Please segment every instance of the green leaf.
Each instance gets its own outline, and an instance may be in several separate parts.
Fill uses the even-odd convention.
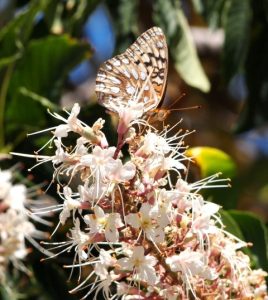
[[[210,83],[203,69],[198,57],[197,53],[188,23],[181,7],[176,1],[173,5],[172,0],[156,0],[154,3],[154,18],[156,22],[165,31],[169,44],[169,49],[172,57],[175,63],[175,67],[185,82],[191,86],[199,89],[204,92],[208,92],[210,89]]]
[[[59,109],[59,106],[54,104],[50,100],[35,93],[30,91],[24,87],[22,87],[19,89],[19,93],[21,93],[21,95],[26,96],[32,99],[41,104],[45,108],[55,112],[56,111]]]
[[[138,12],[139,4],[138,0],[127,1],[129,0],[119,0],[118,5],[114,5],[114,0],[106,0],[106,4],[109,6],[109,11],[112,15],[114,22],[116,37],[117,42],[116,45],[116,52],[123,52],[132,43],[135,38],[139,33],[138,27],[139,19]]]
[[[256,256],[257,267],[260,267],[267,271],[268,271],[268,260],[267,229],[265,225],[260,218],[252,213],[247,212],[243,212],[235,210],[227,211],[236,222],[239,226],[247,242],[253,242],[253,245],[251,249],[252,253]]]
[[[202,14],[205,19],[208,23],[210,27],[214,29],[220,27],[222,22],[222,19],[224,15],[225,11],[225,7],[229,0],[192,0],[194,7],[197,12],[197,13]]]
[[[221,219],[225,227],[225,230],[233,235],[243,241],[246,241],[241,229],[238,224],[228,211],[221,209],[220,211]],[[250,248],[243,248],[243,250],[251,259],[254,263],[256,263]]]
[[[186,152],[186,156],[192,157],[199,167],[201,171],[201,176],[204,178],[219,172],[223,173],[223,176],[231,178],[235,176],[236,172],[236,167],[234,162],[230,156],[221,150],[216,148],[208,147],[195,147],[189,148]]]
[[[138,5],[138,1],[134,0],[136,1],[121,0],[118,8],[119,20],[118,18],[119,23],[118,24],[120,27],[123,35],[127,35],[130,33],[137,33],[137,23],[138,17],[137,13]]]
[[[34,0],[35,1],[31,1],[28,8],[20,13],[5,26],[1,29],[0,34],[0,56],[1,58],[5,57],[9,57],[14,55],[19,52],[23,51],[27,41],[29,38],[32,31],[35,18],[39,12],[43,10],[50,1],[42,0],[38,1]]]
[[[21,58],[21,54],[19,53],[15,53],[17,54],[7,57],[0,58],[0,70],[3,67],[7,66],[13,63],[20,58]]]
[[[69,71],[78,63],[90,55],[90,49],[88,44],[71,38],[66,35],[61,36],[50,36],[46,38],[31,41],[25,51],[24,55],[17,64],[10,82],[8,93],[8,98],[7,119],[11,122],[13,126],[19,124],[35,126],[41,126],[44,120],[47,111],[42,106],[47,105],[47,107],[52,106],[48,99],[55,102],[59,100],[62,85]]]
[[[249,44],[251,21],[252,17],[250,0],[229,0],[226,9],[224,21],[225,39],[223,53],[223,63],[225,75],[226,79],[229,80],[237,73],[244,71],[244,65],[248,50]]]
[[[66,24],[70,25],[70,30],[67,32],[77,35],[78,33],[81,34],[81,31],[84,24],[90,14],[96,7],[100,2],[101,1],[95,0],[90,0],[92,1],[85,0],[81,0],[77,2],[76,8],[71,18],[66,18]]]
[[[241,230],[239,226],[234,219],[228,212],[228,211],[221,209],[220,212],[221,218],[225,227],[226,231],[230,232],[232,234],[242,240],[246,240],[245,239]]]
[[[178,10],[177,15],[182,32],[181,36],[180,41],[177,45],[177,47],[171,50],[171,52],[175,61],[175,67],[182,77],[189,85],[197,88],[204,92],[208,92],[210,89],[210,84],[208,79],[204,71],[198,58],[196,50],[189,27],[186,19],[182,11],[183,10]]]
[[[27,9],[20,13],[5,26],[0,30],[0,71],[1,69],[0,78],[2,83],[0,89],[0,147],[2,152],[5,147],[6,142],[5,140],[4,119],[6,115],[7,94],[10,81],[13,75],[13,72],[16,61],[23,56],[23,53],[26,46],[29,38],[32,32],[33,26],[37,15],[50,1],[40,0],[42,1],[33,0],[27,7]],[[10,144],[6,147],[9,148]]]

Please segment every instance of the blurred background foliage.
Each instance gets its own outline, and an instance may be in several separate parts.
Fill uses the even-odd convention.
[[[232,178],[232,188],[206,191],[207,198],[222,205],[224,221],[228,230],[254,244],[247,252],[252,257],[254,265],[268,270],[267,245],[268,195],[268,0],[131,0],[38,0],[0,0],[0,152],[6,153],[10,151],[32,153],[38,149],[49,139],[45,134],[27,138],[28,133],[51,127],[57,123],[48,115],[47,110],[59,112],[62,107],[70,108],[75,101],[82,105],[81,119],[90,125],[100,116],[111,122],[104,109],[98,105],[94,89],[96,72],[103,61],[124,50],[134,41],[136,37],[151,26],[160,26],[166,34],[170,55],[167,92],[163,105],[164,109],[172,106],[165,123],[173,124],[183,117],[182,128],[196,131],[187,137],[187,143],[192,147],[187,154],[196,156],[190,177],[196,180],[221,171],[223,176]],[[27,299],[78,299],[67,292],[66,275],[59,266],[68,262],[68,257],[39,264],[40,254],[33,252],[28,259],[34,276],[30,278],[24,275],[13,274],[10,279],[14,286]],[[35,184],[51,180],[52,169],[47,165],[42,165],[32,172]],[[115,132],[113,126],[106,126],[106,132],[113,142]],[[1,166],[8,167],[22,159],[15,157]],[[33,160],[23,159],[25,171],[34,164]],[[181,111],[175,109],[200,105],[201,109]],[[3,299],[10,299],[1,288]],[[187,94],[179,101],[175,102],[183,93]],[[65,234],[64,227],[58,236]],[[49,193],[53,195],[54,191],[50,188]]]

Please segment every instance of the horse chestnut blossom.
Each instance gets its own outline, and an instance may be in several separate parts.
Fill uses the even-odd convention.
[[[9,296],[13,299],[15,291],[9,280],[11,268],[12,265],[14,269],[24,272],[29,275],[30,271],[24,262],[28,254],[32,251],[30,247],[26,245],[26,240],[35,247],[42,251],[43,251],[36,239],[45,239],[49,237],[48,233],[38,230],[33,221],[41,223],[48,226],[52,226],[53,224],[37,215],[30,212],[54,201],[51,199],[43,199],[38,197],[38,190],[36,187],[28,189],[24,183],[15,183],[17,180],[15,175],[17,172],[13,166],[13,169],[5,170],[0,170],[0,254],[0,285],[5,289]],[[47,255],[53,255],[48,251],[44,250]]]
[[[251,270],[249,257],[240,250],[248,245],[225,230],[219,212],[220,206],[205,200],[200,193],[201,189],[215,187],[228,186],[228,180],[220,179],[217,174],[193,183],[187,183],[187,167],[191,159],[185,155],[184,137],[190,133],[178,129],[174,135],[175,126],[160,131],[146,123],[146,111],[141,114],[140,107],[136,115],[137,119],[125,123],[124,131],[119,130],[117,147],[110,145],[102,130],[105,120],[99,119],[90,127],[78,119],[79,107],[76,103],[66,119],[56,114],[51,114],[63,123],[52,129],[52,137],[49,143],[55,145],[55,154],[51,156],[41,155],[39,150],[35,155],[26,155],[37,158],[38,164],[51,162],[54,168],[53,181],[57,181],[61,204],[40,209],[39,214],[59,211],[59,221],[54,232],[61,226],[71,224],[65,241],[51,241],[42,243],[47,250],[54,253],[50,258],[62,255],[66,252],[73,253],[73,263],[64,267],[79,270],[79,285],[70,292],[84,291],[84,299],[90,297],[95,300],[99,293],[105,299],[146,299],[150,300],[207,299],[268,299],[265,281],[266,272],[259,270]],[[71,132],[77,135],[77,141],[73,147],[63,145]]]

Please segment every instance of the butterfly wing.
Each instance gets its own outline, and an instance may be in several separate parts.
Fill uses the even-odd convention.
[[[168,65],[168,51],[165,37],[161,29],[157,27],[153,27],[145,32],[122,54],[116,56],[103,63],[99,70],[96,80],[96,91],[100,104],[111,110],[115,110],[114,108],[119,102],[121,106],[127,106],[129,100],[133,99],[134,95],[140,94],[137,101],[143,103],[145,112],[151,109],[156,108],[162,98],[165,91]],[[149,80],[146,79],[150,76]]]

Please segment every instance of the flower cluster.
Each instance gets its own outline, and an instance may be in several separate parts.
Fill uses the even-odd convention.
[[[31,273],[23,262],[31,249],[26,244],[26,240],[31,244],[41,250],[39,243],[34,240],[37,239],[43,239],[48,237],[47,233],[41,231],[36,228],[33,221],[39,222],[45,225],[52,226],[51,223],[30,212],[33,210],[48,204],[48,199],[34,199],[37,195],[37,187],[27,188],[25,184],[21,183],[14,183],[15,179],[15,168],[7,170],[0,170],[0,284],[5,288],[7,292],[12,293],[10,285],[9,287],[8,272],[11,263],[15,269],[17,269],[28,274]],[[50,253],[45,251],[48,255]]]
[[[71,291],[88,290],[83,298],[101,293],[105,299],[214,299],[268,299],[264,277],[266,273],[260,270],[251,271],[249,257],[240,250],[248,245],[224,230],[220,217],[218,205],[204,200],[200,193],[201,188],[228,186],[228,181],[219,178],[218,174],[194,183],[188,183],[186,165],[191,159],[185,155],[184,137],[190,133],[179,130],[174,134],[176,127],[166,127],[160,132],[146,122],[146,112],[139,111],[135,115],[135,107],[119,115],[118,136],[118,143],[116,147],[110,146],[102,130],[105,121],[99,118],[91,128],[77,118],[80,108],[76,103],[66,119],[55,113],[53,116],[62,121],[61,125],[49,129],[53,135],[48,144],[55,144],[55,154],[51,156],[41,155],[38,151],[34,156],[39,160],[37,165],[50,161],[54,167],[53,180],[57,181],[59,186],[58,191],[62,204],[42,209],[40,213],[59,211],[59,221],[54,231],[66,224],[67,218],[73,224],[69,231],[66,241],[44,242],[45,247],[54,252],[54,256],[74,250],[73,264],[64,267],[80,270],[79,285]],[[65,146],[64,142],[70,132],[75,132],[78,136],[75,147]],[[85,266],[88,273],[86,277],[82,270]],[[77,185],[71,184],[75,179],[80,181]]]

